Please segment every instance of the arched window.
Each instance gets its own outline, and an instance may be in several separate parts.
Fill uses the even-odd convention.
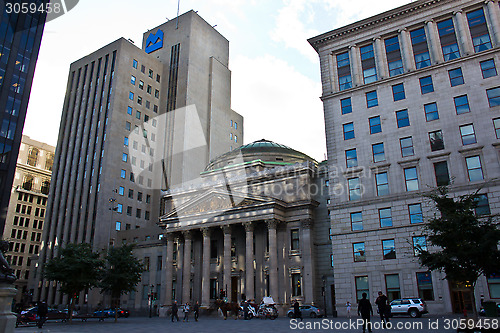
[[[30,191],[32,190],[34,182],[34,180],[33,176],[29,175],[26,175],[24,179],[23,186],[22,184],[23,189]]]
[[[29,150],[27,163],[28,165],[36,167],[37,162],[38,158],[39,150],[36,148],[32,148]]]
[[[54,160],[54,154],[52,153],[47,153],[47,155],[45,165],[45,169],[51,171],[52,171],[53,164]]]
[[[44,194],[48,195],[50,186],[50,181],[46,180],[42,182],[41,191],[42,194]]]

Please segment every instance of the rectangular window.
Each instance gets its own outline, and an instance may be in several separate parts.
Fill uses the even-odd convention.
[[[400,128],[410,126],[409,116],[408,115],[408,111],[405,109],[406,110],[396,111],[396,116],[398,128]]]
[[[375,134],[381,132],[382,132],[381,127],[381,123],[380,116],[376,116],[369,119],[370,134]]]
[[[122,160],[123,162],[127,162],[128,158],[128,155],[126,153],[122,153]]]
[[[437,130],[429,133],[429,139],[430,143],[431,151],[436,151],[444,149],[444,142],[442,132],[441,130]]]
[[[434,92],[434,90],[432,78],[431,76],[427,76],[419,79],[421,91],[421,94],[425,94],[429,93]]]
[[[159,74],[157,74],[156,77],[156,81],[159,82],[160,82],[160,78],[161,78]]]
[[[301,278],[300,273],[293,273],[291,274],[292,284],[292,296],[300,296],[302,295],[301,286]]]
[[[424,108],[426,119],[427,121],[431,121],[439,119],[439,117],[437,105],[434,101],[433,103],[426,104],[425,103]]]
[[[421,251],[427,251],[427,247],[426,240],[425,236],[416,236],[412,238],[413,242],[413,248],[414,256],[418,256],[419,255]]]
[[[352,231],[359,231],[363,230],[363,223],[362,216],[362,212],[353,212],[355,213],[350,213],[351,227]]]
[[[376,162],[385,161],[385,157],[384,144],[382,143],[372,144],[373,161],[376,163]],[[500,127],[500,117],[498,122],[499,124]]]
[[[138,65],[138,61],[134,59],[133,60],[133,68],[137,69]]]
[[[454,27],[452,18],[442,21],[437,23],[438,32],[442,49],[444,60],[447,61],[455,59],[460,57],[460,54]]]
[[[367,108],[378,106],[378,104],[377,91],[371,91],[366,93],[366,98]]]
[[[358,177],[354,177],[356,178],[352,178],[348,179],[349,196],[349,200],[353,201],[355,200],[359,200],[361,197],[361,193],[360,182]]]
[[[438,162],[434,163],[434,167],[436,182],[437,186],[440,186],[449,185],[450,181],[449,173],[446,160],[441,162]]]
[[[299,229],[291,229],[291,250],[298,250],[300,249],[299,242]]]
[[[345,151],[346,161],[346,166],[347,168],[354,167],[358,166],[356,148],[352,148],[354,149],[347,150]]]
[[[500,274],[496,273],[498,274],[492,274],[487,276],[487,281],[489,292],[490,298],[500,298]]]
[[[143,193],[141,192],[137,192],[137,199],[138,201],[142,201],[143,195]]]
[[[123,209],[123,205],[121,204],[117,204],[116,210],[118,213],[122,213]]]
[[[131,129],[131,123],[127,121],[125,125],[126,130],[130,131]]]
[[[210,299],[216,299],[218,296],[217,279],[210,279]]]
[[[470,112],[470,109],[467,95],[462,95],[460,96],[454,97],[454,102],[457,115]]]
[[[351,123],[343,124],[344,141],[345,140],[347,140],[355,138],[354,127],[352,121]]]
[[[492,77],[497,75],[497,72],[495,64],[494,59],[491,59],[487,60],[480,62],[480,66],[483,78],[485,79],[491,77]]]
[[[389,190],[388,177],[387,172],[383,172],[375,175],[376,186],[377,192],[377,196],[379,196],[388,195],[390,191]]]
[[[470,12],[466,14],[475,52],[479,52],[493,48],[490,38],[483,9],[481,7],[480,9]]]
[[[398,36],[393,36],[395,37],[389,38],[384,40],[386,53],[388,64],[389,70],[390,77],[401,74],[404,72],[401,54],[400,49]]]
[[[484,179],[480,158],[479,156],[472,156],[466,158],[466,163],[468,174],[469,179],[471,182],[474,181],[482,180]]]
[[[382,242],[383,256],[384,260],[391,259],[396,259],[395,243],[394,239],[389,239],[387,240],[382,240]]]
[[[391,227],[392,225],[392,215],[391,208],[381,208],[383,209],[379,209],[379,215],[380,227]]]
[[[147,75],[151,78],[153,78],[154,74],[153,76],[153,70],[149,69],[149,74]]]
[[[402,138],[401,137],[400,142],[402,157],[413,156],[414,154],[414,150],[412,141],[412,137],[405,137],[407,138]]]
[[[216,259],[218,256],[218,244],[217,240],[211,240],[211,257],[212,259]]]
[[[489,104],[490,107],[500,106],[500,87],[495,87],[497,88],[494,88],[486,90]]]
[[[417,171],[416,167],[409,167],[411,168],[406,168],[405,167],[404,172],[406,187],[406,191],[414,191],[419,189],[418,178]]]
[[[417,29],[410,32],[410,36],[411,40],[416,68],[418,69],[430,66],[431,62],[430,61],[430,56],[427,44],[425,31],[423,27],[418,29]]]
[[[500,118],[495,118],[494,120],[493,118],[493,122],[496,138],[499,139],[500,139]]]
[[[117,221],[115,223],[115,229],[116,231],[120,231],[121,229],[121,222]]]
[[[385,276],[385,280],[387,292],[387,297],[389,302],[396,299],[400,299],[401,297],[400,287],[399,280],[399,275],[397,274],[388,274],[386,275]]]
[[[411,224],[418,223],[422,223],[423,221],[423,215],[421,205],[422,204],[418,203],[416,204],[412,204],[408,205],[409,214],[410,218],[410,222]]]
[[[487,194],[478,194],[478,195],[475,199],[476,206],[474,210],[476,215],[481,216],[486,215],[490,215],[491,213]]]
[[[120,175],[121,178],[124,179],[126,178],[126,171],[122,169]]]
[[[418,291],[419,297],[423,299],[425,301],[433,301],[434,299],[433,288],[432,281],[431,272],[418,272],[417,274],[416,272]]]
[[[353,250],[354,262],[365,262],[366,260],[365,246],[364,242],[359,242],[361,243],[353,243]]]
[[[142,90],[144,89],[144,82],[141,80],[140,79],[138,87]]]
[[[342,115],[347,114],[352,112],[352,108],[351,99],[350,97],[348,98],[342,99],[340,100],[341,106],[341,113]]]
[[[464,84],[464,80],[461,68],[457,68],[448,71],[450,82],[451,87],[459,85]]]
[[[133,208],[131,206],[127,206],[127,213],[126,211],[127,216],[132,216],[132,214]]]
[[[461,137],[463,145],[467,145],[476,143],[477,141],[475,135],[474,128],[472,124],[466,124],[468,125],[464,125],[460,126],[460,129]]]
[[[132,109],[133,111],[132,107],[128,106],[127,110],[127,114],[132,115]]]
[[[368,295],[370,295],[369,291],[368,276],[357,276],[356,278],[355,276],[356,296],[356,301],[359,302],[362,298],[363,293],[365,293]]]
[[[405,99],[405,92],[403,83],[399,83],[401,84],[394,85],[392,86],[393,100],[396,101],[402,100]]]
[[[341,91],[352,87],[352,79],[350,71],[350,64],[349,55],[348,51],[340,54],[336,54],[337,66],[338,79],[339,83],[339,88]]]
[[[152,86],[148,85],[147,84],[147,89],[146,90],[148,94],[151,94],[152,90]]]
[[[377,75],[375,63],[373,44],[369,44],[371,45],[364,46],[360,48],[361,60],[364,82],[366,84],[377,81]]]
[[[135,85],[136,81],[136,77],[132,75],[131,78],[131,84],[134,85]]]

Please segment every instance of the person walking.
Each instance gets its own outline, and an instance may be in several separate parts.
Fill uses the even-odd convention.
[[[302,322],[303,320],[302,315],[301,313],[299,304],[297,300],[296,299],[293,308],[294,306],[294,318],[296,319],[300,318]]]
[[[350,318],[351,316],[351,304],[348,300],[346,303],[347,317]]]
[[[194,318],[197,323],[199,316],[199,303],[200,302],[196,301],[193,309],[194,311]]]
[[[388,321],[389,323],[389,313],[390,305],[388,304],[388,300],[387,296],[382,293],[382,291],[378,291],[378,296],[375,302],[378,307],[378,309],[380,317],[382,324],[382,328],[386,328]]]
[[[178,308],[177,301],[175,300],[172,306],[171,321],[174,322],[174,318],[175,318],[177,319],[177,323],[179,321],[178,312]]]
[[[189,320],[189,313],[190,309],[189,306],[189,302],[185,302],[187,303],[184,306],[184,310],[183,308],[184,315],[183,322],[188,322]]]
[[[40,330],[43,326],[43,325],[47,318],[48,308],[47,304],[43,301],[42,301],[38,303],[37,314],[39,318],[38,321],[37,325]]]
[[[367,298],[367,293],[363,291],[362,295],[362,299],[359,301],[358,306],[358,315],[362,315],[361,316],[363,320],[363,333],[367,332],[366,331],[366,326],[368,326],[368,332],[372,332],[371,328],[370,315],[373,315],[373,309],[371,305],[371,304]]]

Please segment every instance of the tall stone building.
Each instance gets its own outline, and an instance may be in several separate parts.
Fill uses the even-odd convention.
[[[420,0],[311,38],[309,42],[319,54],[321,71],[330,181],[332,241],[336,304],[356,303],[365,291],[373,302],[379,289],[393,299],[403,297],[421,297],[426,301],[431,313],[461,312],[472,309],[471,295],[466,286],[442,279],[445,275],[420,266],[416,256],[416,245],[426,246],[426,239],[422,235],[424,222],[435,215],[435,207],[421,196],[439,185],[450,184],[451,195],[461,195],[478,191],[482,195],[475,213],[482,216],[499,213],[500,84],[497,67],[500,62],[500,10],[498,1],[462,0]],[[476,300],[500,300],[500,280],[497,276],[480,277],[476,290]],[[339,314],[345,313],[345,308],[339,307]]]
[[[22,302],[26,305],[31,299],[33,290],[28,289],[28,280],[32,278],[31,269],[31,257],[38,254],[42,241],[41,237],[44,225],[45,215],[55,151],[55,147],[31,139],[24,134],[18,156],[17,164],[3,238],[9,241],[10,248],[6,256],[18,279],[15,283],[18,292],[15,299],[16,303]]]
[[[54,168],[54,179],[49,198],[43,248],[39,262],[41,268],[44,262],[57,255],[58,246],[71,242],[92,244],[94,250],[104,250],[114,244],[117,231],[155,226],[159,217],[160,190],[195,179],[213,157],[240,146],[243,139],[243,118],[230,108],[230,72],[228,68],[229,42],[192,10],[144,34],[142,50],[131,42],[121,38],[71,64],[62,115]],[[36,299],[46,299],[49,304],[63,304],[65,300],[55,284],[39,279],[35,288]],[[80,298],[81,302],[96,304],[102,297],[97,291]]]

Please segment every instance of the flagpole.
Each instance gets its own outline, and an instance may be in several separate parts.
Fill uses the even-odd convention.
[[[178,29],[178,22],[179,14],[180,0],[178,0],[177,16],[176,21],[176,29]]]

